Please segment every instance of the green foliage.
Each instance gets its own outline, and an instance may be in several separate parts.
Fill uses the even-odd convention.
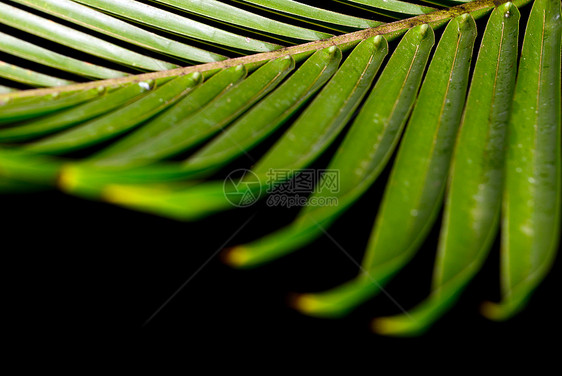
[[[14,5],[0,4],[0,23],[10,26],[10,31],[0,34],[0,50],[15,58],[0,65],[0,192],[52,189],[179,220],[193,221],[220,211],[231,210],[265,191],[267,182],[277,188],[292,176],[269,177],[271,170],[302,171],[319,159],[341,136],[342,140],[326,169],[339,171],[339,191],[325,190],[328,174],[322,176],[308,202],[324,199],[337,200],[337,206],[305,206],[291,224],[255,241],[225,250],[224,260],[233,267],[251,268],[291,253],[327,233],[332,223],[368,191],[396,154],[358,276],[342,285],[323,292],[298,295],[294,308],[313,316],[342,317],[380,291],[413,258],[444,208],[432,288],[428,298],[406,314],[374,319],[373,330],[387,335],[415,335],[425,331],[454,304],[486,259],[497,233],[501,232],[501,302],[484,304],[482,313],[492,319],[507,319],[521,309],[549,270],[558,251],[561,204],[561,45],[562,23],[559,0],[529,1],[429,1],[430,7],[394,0],[340,1],[361,10],[362,18],[287,0],[235,1],[240,7],[216,1],[154,1],[151,5],[132,1],[17,0]],[[279,137],[237,185],[227,186],[217,173],[282,130]],[[59,49],[24,40],[30,34],[50,41]],[[519,7],[529,13],[528,25],[520,25]],[[34,71],[21,62],[29,59],[45,70]],[[67,55],[74,50],[85,52],[79,59]],[[195,151],[188,157],[178,158],[187,151]],[[80,32],[67,25],[79,25]]]

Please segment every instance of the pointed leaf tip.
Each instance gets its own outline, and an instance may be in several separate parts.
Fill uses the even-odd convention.
[[[61,168],[58,178],[57,182],[57,186],[63,191],[72,192],[77,184],[77,176],[78,170],[71,165],[66,165]]]
[[[501,308],[497,303],[489,302],[485,302],[481,304],[480,310],[481,314],[488,319],[495,321],[501,321],[505,319]]]
[[[498,303],[486,301],[481,305],[480,309],[480,313],[486,318],[493,321],[504,321],[509,319],[518,313],[524,306],[523,304],[515,304],[507,301]]]
[[[303,313],[308,314],[315,311],[316,303],[311,294],[296,294],[292,296],[290,302],[290,306],[295,309]]]
[[[128,194],[131,192],[126,192],[126,189],[123,189],[123,187],[118,185],[109,185],[103,189],[102,196],[105,201],[116,204],[130,203],[133,195]]]
[[[340,318],[349,312],[344,303],[343,309],[338,300],[331,299],[320,296],[315,293],[302,293],[298,294],[293,294],[292,298],[290,302],[290,306],[301,313],[312,317],[331,318]]]
[[[226,264],[232,267],[238,268],[246,266],[249,260],[249,254],[244,247],[240,246],[236,246],[231,248],[227,248],[222,252],[221,256],[221,260]]]
[[[405,337],[414,337],[422,334],[428,329],[425,325],[407,316],[399,316],[397,317],[387,317],[374,319],[371,323],[371,329],[377,334],[386,336]]]

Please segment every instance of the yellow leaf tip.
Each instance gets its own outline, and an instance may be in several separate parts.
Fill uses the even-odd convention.
[[[290,302],[290,306],[304,314],[309,314],[315,312],[319,306],[318,302],[315,298],[313,294],[294,294],[291,298]]]
[[[249,254],[245,247],[239,246],[234,247],[225,249],[222,253],[222,261],[226,264],[233,267],[240,267],[246,265],[249,259]]]
[[[490,302],[485,302],[481,304],[480,310],[481,314],[485,317],[494,321],[498,319],[499,313],[498,305],[496,303]]]
[[[374,318],[371,323],[371,328],[374,333],[386,336],[393,336],[410,337],[422,334],[426,328],[419,322],[409,316],[395,316],[391,317]]]
[[[66,165],[61,168],[58,176],[57,185],[60,189],[64,191],[71,192],[78,186],[78,181],[79,181],[78,177],[79,175],[78,170],[75,166],[71,165]]]
[[[384,335],[390,335],[396,332],[398,328],[397,327],[396,323],[391,320],[389,320],[385,318],[377,318],[372,320],[371,325],[371,330],[377,334]]]
[[[510,318],[517,313],[520,307],[516,305],[504,303],[485,302],[481,304],[480,310],[481,314],[488,319],[494,321],[504,321]]]
[[[109,185],[103,189],[102,196],[104,200],[110,203],[121,204],[126,203],[130,203],[133,201],[132,196],[133,198],[132,192],[128,189],[122,186],[118,185]]]

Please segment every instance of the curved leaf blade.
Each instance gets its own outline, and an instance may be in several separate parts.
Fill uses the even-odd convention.
[[[0,3],[0,22],[15,28],[81,51],[112,61],[131,67],[155,71],[172,69],[178,66],[142,55],[85,33],[51,21],[28,12],[19,9],[6,4]]]
[[[311,96],[319,90],[336,71],[341,60],[341,51],[336,47],[331,47],[317,52],[311,57],[290,77],[282,85],[225,131],[202,149],[186,160],[183,166],[186,170],[211,172],[216,170],[243,153],[247,153],[250,149],[272,133]]]
[[[230,5],[213,0],[152,0],[154,1],[168,5],[202,16],[233,24],[239,27],[247,28],[280,36],[292,38],[300,40],[316,40],[330,38],[332,34],[323,33],[281,22],[258,15]]]
[[[263,66],[247,78],[228,91],[211,102],[194,114],[151,138],[125,149],[106,162],[111,165],[122,165],[131,166],[137,164],[147,164],[176,154],[189,149],[209,138],[228,125],[241,114],[278,85],[290,71],[294,69],[294,61],[291,57],[287,56],[272,61]]]
[[[218,72],[194,90],[190,95],[185,97],[168,110],[148,122],[138,129],[87,159],[86,164],[91,165],[114,167],[118,166],[129,167],[135,165],[154,162],[156,158],[136,158],[130,155],[134,149],[151,143],[151,140],[182,122],[199,111],[211,102],[217,99],[246,77],[247,72],[244,66],[236,66]]]
[[[417,15],[429,13],[435,11],[435,8],[413,4],[404,1],[394,0],[340,0],[340,2],[352,4],[358,4],[366,7],[369,9],[373,8],[382,11],[386,11],[385,14],[391,13],[389,14],[395,13],[411,15]]]
[[[37,87],[45,87],[71,85],[73,81],[62,79],[28,69],[22,68],[18,66],[1,61],[0,62],[0,77],[6,78],[10,80]]]
[[[367,91],[386,52],[383,46],[382,37],[368,39],[357,46],[329,82],[283,136],[256,165],[249,177],[259,184],[247,184],[244,180],[243,187],[249,191],[260,189],[266,180],[267,172],[272,168],[301,169],[309,163],[321,153],[343,128]],[[107,194],[111,202],[118,203],[182,220],[189,220],[233,207],[225,194],[223,182],[210,182],[196,187],[194,192],[189,188],[183,190],[125,187],[111,187]],[[258,176],[257,182],[251,177]],[[205,199],[205,192],[209,194]],[[207,208],[204,203],[210,204]]]
[[[291,0],[237,0],[239,1],[268,9],[295,16],[305,19],[317,21],[324,23],[361,29],[364,28],[374,27],[381,24],[380,22],[355,17],[340,13],[338,13],[315,7],[306,4]]]
[[[29,103],[9,103],[0,107],[0,125],[8,123],[12,123],[48,114],[81,104],[104,93],[107,88],[97,88],[71,94],[60,98],[47,101],[40,103],[35,102]],[[12,129],[21,128],[21,123],[12,126]],[[0,129],[0,134],[3,134],[6,130]]]
[[[166,38],[140,28],[115,18],[73,1],[65,0],[14,0],[14,1],[55,16],[95,31],[100,32],[115,38],[147,49],[174,56],[184,60],[189,60],[197,62],[207,62],[223,60],[227,57],[207,51]],[[93,5],[99,2],[77,1],[90,5]]]
[[[191,91],[193,87],[197,85],[201,79],[199,72],[194,74],[178,77],[168,82],[129,105],[104,116],[63,132],[26,145],[24,149],[29,152],[47,154],[61,154],[91,146],[112,138],[129,130],[163,110]]]
[[[379,291],[382,285],[404,266],[411,258],[433,224],[440,208],[448,174],[450,160],[465,101],[469,71],[476,34],[476,24],[469,15],[465,14],[451,21],[442,36],[428,70],[415,107],[404,134],[388,181],[362,265],[362,273],[355,279],[326,292],[302,295],[296,302],[297,307],[309,314],[319,316],[341,316]]]
[[[3,33],[0,33],[0,50],[28,60],[65,71],[90,78],[103,79],[113,78],[126,76],[126,73],[85,62],[49,50]]]
[[[272,43],[264,42],[239,35],[213,27],[161,9],[131,0],[120,0],[118,3],[110,0],[80,0],[80,2],[128,19],[181,35],[200,40],[243,50],[262,52],[275,50],[282,47]]]
[[[45,135],[59,131],[106,113],[125,105],[138,96],[146,92],[150,85],[150,81],[136,84],[131,84],[108,93],[108,88],[104,88],[106,94],[87,103],[66,109],[68,102],[77,105],[77,98],[82,99],[86,93],[101,94],[99,89],[93,89],[72,95],[59,101],[51,101],[40,107],[36,103],[28,104],[16,104],[11,111],[5,111],[12,117],[17,116],[21,117],[36,114],[39,110],[41,115],[48,115],[20,123],[10,128],[0,130],[0,142],[9,142],[27,141]],[[53,109],[60,110],[49,114]]]
[[[560,235],[561,189],[561,105],[561,45],[562,23],[560,2],[553,0],[537,0],[533,5],[527,27],[523,44],[512,114],[509,125],[506,164],[506,182],[504,190],[501,263],[502,285],[502,302],[498,305],[485,305],[483,312],[489,317],[495,319],[507,319],[522,309],[532,293],[542,280],[552,265],[558,247]]]
[[[251,243],[232,249],[229,257],[239,262],[236,266],[246,267],[269,261],[296,249],[324,233],[324,228],[334,220],[371,185],[385,165],[394,149],[415,99],[434,40],[433,30],[427,25],[422,25],[411,30],[404,36],[381,75],[327,169],[340,172],[339,191],[333,194],[321,181],[319,193],[314,193],[309,200],[337,198],[338,206],[306,206],[289,228],[284,229]]]
[[[423,332],[453,304],[464,288],[478,271],[488,253],[498,229],[503,179],[505,139],[515,82],[515,72],[512,68],[517,62],[519,11],[512,3],[508,2],[496,8],[490,17],[481,44],[451,165],[450,176],[434,274],[431,296],[407,315],[375,319],[373,328],[380,333],[390,335],[411,335]]]

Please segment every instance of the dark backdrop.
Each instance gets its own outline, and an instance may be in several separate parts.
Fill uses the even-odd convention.
[[[61,340],[71,348],[95,343],[102,347],[130,348],[133,344],[149,350],[164,348],[182,349],[195,347],[223,354],[239,350],[251,353],[253,347],[289,355],[301,350],[332,349],[336,351],[363,348],[377,355],[390,351],[433,351],[470,343],[475,353],[494,352],[506,347],[542,346],[547,338],[562,334],[555,303],[560,285],[560,260],[537,291],[526,310],[509,322],[493,323],[482,318],[478,311],[481,301],[498,299],[499,266],[497,241],[484,268],[465,292],[457,305],[425,335],[414,339],[395,339],[376,336],[369,331],[369,320],[376,316],[398,313],[399,309],[386,295],[379,295],[345,318],[336,320],[310,318],[293,311],[286,302],[291,293],[323,290],[353,277],[358,269],[349,256],[360,262],[388,172],[388,168],[369,193],[334,225],[330,233],[339,245],[324,237],[292,255],[255,270],[234,270],[224,265],[216,253],[225,244],[229,246],[252,240],[289,222],[298,213],[297,209],[269,208],[262,203],[246,209],[227,212],[196,223],[182,223],[105,204],[72,197],[56,192],[0,195],[3,269],[6,276],[4,306],[8,318],[4,323],[6,330],[15,331],[14,341],[23,346],[35,345],[47,349],[53,346],[53,339]],[[439,221],[416,257],[385,289],[403,308],[411,308],[428,294],[439,226]],[[244,160],[229,168],[248,166],[250,162]],[[324,156],[316,166],[325,166],[329,158]],[[235,237],[231,238],[247,220],[251,220]],[[264,149],[252,153],[257,158]]]

